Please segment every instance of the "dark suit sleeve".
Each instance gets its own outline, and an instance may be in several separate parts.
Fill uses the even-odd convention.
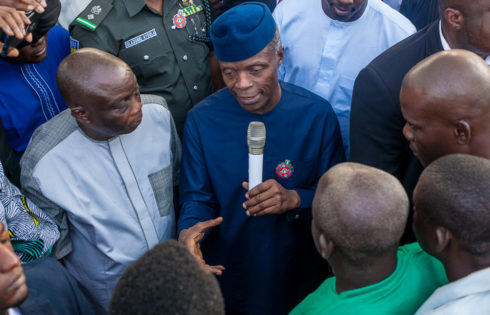
[[[404,158],[407,148],[407,143],[402,132],[404,122],[399,103],[398,93],[392,92],[400,90],[389,86],[373,68],[367,67],[361,71],[355,82],[353,93],[350,124],[351,160],[385,170],[401,180],[404,174]]]

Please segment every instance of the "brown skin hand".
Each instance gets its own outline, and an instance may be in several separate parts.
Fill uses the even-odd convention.
[[[204,271],[218,275],[222,275],[222,273],[225,268],[221,265],[211,266],[206,263],[203,258],[203,255],[200,248],[200,241],[203,239],[205,232],[212,228],[221,224],[223,217],[219,217],[214,219],[206,221],[200,222],[187,229],[182,230],[179,235],[178,240],[180,243],[184,244],[187,248],[194,256],[198,261]]]
[[[24,39],[29,42],[33,41],[32,40],[32,33],[26,34],[25,31],[25,27],[31,23],[23,11],[18,11],[10,7],[4,6],[0,6],[0,28],[6,35],[10,36],[14,36],[18,39]],[[9,47],[7,53],[7,57],[17,57],[19,53],[18,49]],[[0,51],[3,50],[3,46],[4,44],[0,42]]]
[[[0,0],[0,6],[7,6],[15,9],[21,11],[34,11],[38,13],[44,13],[46,6],[47,8],[47,4],[45,0]]]
[[[270,179],[258,185],[244,195],[248,200],[243,205],[244,209],[247,209],[246,214],[250,216],[259,216],[275,214],[279,214],[299,208],[301,204],[299,194],[294,190],[288,190],[286,189],[274,179]],[[243,182],[242,187],[247,190],[249,187],[247,182]]]

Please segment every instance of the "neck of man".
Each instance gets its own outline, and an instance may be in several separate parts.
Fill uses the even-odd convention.
[[[450,27],[443,18],[441,21],[441,29],[444,37],[448,44],[451,49],[463,49],[468,50],[480,56],[481,58],[486,59],[488,54],[480,51],[474,48],[461,38],[461,34]]]
[[[337,262],[331,262],[331,265],[336,277],[336,290],[338,294],[347,291],[364,287],[375,284],[387,278],[395,271],[397,264],[397,246],[396,248],[378,256],[364,259],[362,261],[356,262],[350,261],[344,258],[339,258]]]
[[[114,135],[104,135],[99,133],[95,131],[90,129],[91,128],[86,128],[86,126],[77,122],[80,129],[87,137],[96,141],[106,141],[114,137]]]
[[[163,14],[163,6],[164,0],[145,0],[145,2],[148,6],[162,14]]]
[[[478,256],[472,254],[464,251],[442,260],[448,279],[451,282],[456,281],[467,276],[472,273],[486,268],[490,267],[490,252],[484,255]]]

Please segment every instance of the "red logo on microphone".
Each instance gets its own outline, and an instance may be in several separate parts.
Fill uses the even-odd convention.
[[[277,165],[276,169],[276,173],[278,177],[285,179],[291,177],[294,171],[294,168],[290,161],[291,160],[285,160],[285,161]]]

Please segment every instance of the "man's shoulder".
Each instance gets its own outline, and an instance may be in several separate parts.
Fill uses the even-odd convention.
[[[276,7],[273,12],[274,18],[279,18],[287,16],[289,17],[296,16],[296,18],[302,19],[304,16],[300,13],[305,10],[311,10],[313,5],[319,2],[316,0],[303,0],[299,1],[295,0],[282,0]]]
[[[35,166],[40,159],[65,139],[78,128],[76,121],[71,115],[70,109],[66,109],[45,123],[39,126],[35,131],[32,136],[28,146],[21,160],[21,165],[23,170],[26,168],[30,169]]]
[[[231,108],[230,103],[238,104],[227,88],[226,87],[210,95],[202,100],[193,107],[188,113],[189,116],[200,115],[212,114],[218,110],[225,108]]]
[[[415,315],[420,315],[428,313],[438,315],[475,314],[482,313],[482,310],[490,310],[490,267],[477,271],[458,280],[445,285],[437,289],[421,307]]]
[[[92,32],[98,29],[100,25],[106,22],[111,15],[114,17],[123,5],[122,1],[106,0],[92,0],[86,7],[73,21],[69,26],[70,32],[75,28],[81,28]]]
[[[336,302],[339,298],[335,291],[335,287],[336,277],[329,277],[314,291],[311,293],[294,308],[290,314],[292,315],[311,314],[317,314],[324,313],[331,307],[336,307],[339,305]]]
[[[431,24],[431,25],[410,36],[388,49],[373,60],[366,68],[380,69],[393,69],[394,65],[412,64],[416,60],[420,60],[425,57],[428,41],[431,41],[434,34],[435,28],[437,28],[437,24]]]
[[[406,32],[410,34],[415,32],[415,27],[407,18],[397,11],[392,8],[388,5],[380,0],[370,0],[368,5],[369,5],[371,10],[373,10],[375,18],[384,20],[388,24],[389,24],[391,28],[397,27],[401,30]],[[389,29],[389,31],[394,31],[393,29]]]
[[[50,44],[52,40],[58,41],[62,41],[67,42],[65,41],[69,39],[69,32],[60,26],[56,25],[54,27],[50,29],[49,34],[49,39],[48,44]]]
[[[413,66],[426,57],[442,48],[442,43],[438,42],[436,37],[437,21],[427,27],[412,35],[388,49],[377,57],[362,70],[359,76],[361,78],[368,73],[376,73],[388,82],[397,82],[401,85],[401,80],[404,76]]]
[[[280,82],[282,90],[282,98],[288,106],[290,106],[294,109],[304,111],[302,110],[307,110],[323,112],[327,111],[332,108],[330,103],[326,100],[320,96],[306,89],[294,84],[281,81]]]

